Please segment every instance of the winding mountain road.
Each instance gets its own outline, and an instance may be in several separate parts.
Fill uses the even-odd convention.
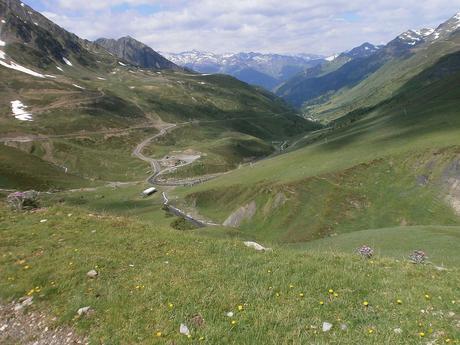
[[[150,181],[156,177],[157,175],[161,173],[161,166],[158,160],[146,156],[142,153],[144,149],[149,143],[158,138],[165,135],[170,131],[176,128],[179,125],[174,124],[170,124],[159,130],[160,132],[153,136],[146,139],[139,144],[133,151],[133,155],[141,160],[146,162],[151,165],[153,175],[148,178],[148,181]]]

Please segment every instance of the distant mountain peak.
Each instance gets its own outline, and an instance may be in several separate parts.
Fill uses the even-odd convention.
[[[100,38],[94,42],[119,58],[132,64],[143,68],[166,69],[180,69],[179,67],[155,51],[150,47],[143,43],[128,35],[117,39],[112,39]]]
[[[351,50],[341,54],[342,55],[352,59],[359,58],[364,58],[369,56],[373,54],[378,51],[381,48],[368,42],[366,42],[361,45],[352,49]]]
[[[222,73],[231,75],[245,82],[265,87],[267,89],[272,89],[292,76],[318,64],[324,62],[323,56],[309,54],[293,54],[289,55],[253,52],[226,53],[220,54],[216,53],[199,51],[195,49],[194,50],[177,53],[162,53],[168,58],[177,65],[192,69],[202,73]]]

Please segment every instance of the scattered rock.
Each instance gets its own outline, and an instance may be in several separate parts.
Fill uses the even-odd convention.
[[[246,241],[245,243],[244,241],[244,245],[250,248],[252,248],[256,250],[257,251],[266,251],[271,250],[270,248],[266,248],[259,244],[255,242],[250,241]]]
[[[402,334],[402,329],[400,328],[395,328],[394,331],[395,334]]]
[[[41,222],[39,223],[45,223],[49,220],[45,219],[43,219],[39,221]]]
[[[346,331],[348,328],[349,327],[345,324],[341,324],[340,328],[341,328],[342,331]]]
[[[23,298],[14,306],[14,310],[17,311],[21,310],[27,307],[32,305],[33,303],[33,297],[26,297],[28,298]]]
[[[95,270],[91,270],[87,273],[87,277],[88,277],[92,279],[96,278],[98,276],[98,272]]]
[[[190,331],[188,327],[184,324],[181,324],[180,327],[180,332],[181,334],[189,336],[190,335]]]
[[[91,307],[87,306],[88,307],[83,307],[79,309],[78,310],[77,312],[78,316],[82,316],[87,315],[92,311]]]
[[[333,325],[331,324],[332,323],[324,322],[322,326],[322,331],[324,332],[328,332],[332,329]]]
[[[232,316],[233,318],[234,314],[233,312],[228,312],[227,311],[226,316],[231,318]]]
[[[71,328],[67,326],[60,326],[56,327],[56,319],[53,317],[37,310],[27,309],[15,310],[17,303],[13,302],[8,304],[0,304],[0,344],[48,345],[75,345],[80,344],[84,345],[88,344],[88,340],[81,336]],[[29,297],[23,299],[22,303],[29,299]]]

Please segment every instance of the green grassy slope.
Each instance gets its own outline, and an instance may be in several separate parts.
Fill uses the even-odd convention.
[[[358,84],[343,89],[326,100],[305,106],[304,111],[308,114],[326,121],[340,117],[348,113],[360,108],[373,106],[397,94],[399,89],[406,83],[426,69],[436,64],[438,60],[447,55],[457,52],[460,48],[460,34],[456,33],[447,40],[441,40],[418,47],[413,50],[413,54],[405,57],[392,59],[375,72]]]
[[[52,164],[37,157],[26,154],[19,150],[5,146],[0,146],[0,184],[1,188],[18,188],[24,190],[31,189],[48,190],[53,189],[59,186],[63,188],[78,188],[88,186],[92,184],[91,182],[73,174],[74,173],[65,174],[63,168]]]
[[[305,241],[329,235],[373,228],[395,227],[401,224],[412,225],[441,225],[458,224],[459,220],[446,200],[452,181],[459,177],[455,165],[459,150],[458,89],[450,87],[458,82],[460,76],[458,69],[458,54],[452,54],[407,83],[394,98],[381,106],[354,118],[345,117],[335,130],[327,132],[303,148],[278,157],[263,161],[192,189],[177,192],[205,215],[223,221],[234,211],[252,201],[256,201],[257,211],[253,219],[242,224],[241,228],[244,233],[257,239],[287,242]]]
[[[89,335],[91,343],[184,344],[188,343],[221,344],[331,344],[335,343],[396,344],[419,344],[426,341],[444,342],[448,339],[454,343],[458,340],[457,315],[448,313],[457,311],[459,275],[456,269],[440,272],[429,266],[416,266],[409,263],[379,258],[367,261],[351,255],[306,253],[275,247],[272,252],[260,253],[244,247],[240,241],[208,239],[185,233],[178,236],[177,232],[157,226],[148,226],[126,218],[101,215],[88,216],[86,212],[73,208],[52,207],[40,213],[12,215],[2,207],[0,213],[1,251],[6,254],[0,257],[0,297],[7,300],[29,294],[34,297],[33,310],[43,310],[56,318],[56,324],[71,324],[82,334]],[[95,312],[89,317],[75,318],[76,312],[82,306],[91,306]],[[191,339],[178,333],[181,322],[187,324],[191,330]],[[96,280],[87,279],[86,272],[94,268],[100,273]],[[330,332],[321,332],[323,321],[334,325]],[[205,320],[202,325],[193,324],[198,315]],[[232,310],[234,317],[225,316]],[[400,327],[402,334],[394,333]],[[343,323],[348,329],[340,330]]]
[[[200,171],[224,171],[232,168],[252,157],[273,152],[272,141],[278,141],[317,128],[316,124],[306,121],[274,95],[223,75],[202,76],[181,70],[144,70],[121,61],[98,46],[67,32],[36,12],[15,0],[0,4],[0,14],[5,21],[0,27],[2,39],[6,44],[3,48],[5,62],[13,61],[33,70],[48,75],[42,79],[0,66],[0,137],[55,136],[44,144],[38,143],[31,149],[30,144],[16,146],[24,152],[56,164],[68,166],[74,173],[89,179],[126,181],[140,178],[149,167],[130,155],[136,144],[144,140],[154,130],[136,131],[132,129],[151,128],[164,122],[180,123],[194,121],[207,127],[206,132],[214,131],[201,145],[213,148],[212,159],[200,161],[204,167]],[[19,99],[33,116],[33,122],[22,122],[14,118],[11,109],[11,102]],[[190,174],[199,173],[200,169],[191,169]],[[231,149],[235,146],[243,146],[242,150]],[[17,188],[15,183],[3,187]],[[80,137],[61,137],[66,134]],[[62,186],[57,178],[55,186]],[[120,138],[115,140],[113,134],[117,134]],[[112,139],[105,142],[110,134]],[[188,135],[185,131],[184,143]]]
[[[458,227],[435,226],[404,226],[406,227],[387,228],[363,230],[300,244],[293,244],[292,248],[302,250],[323,252],[352,253],[364,243],[376,249],[379,256],[391,257],[402,260],[407,259],[407,256],[415,250],[425,250],[429,257],[429,261],[436,265],[451,267],[458,267],[460,263],[457,255],[460,230]]]

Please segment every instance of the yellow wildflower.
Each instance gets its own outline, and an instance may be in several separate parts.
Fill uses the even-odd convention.
[[[363,306],[367,307],[368,305],[369,307],[369,302],[368,301],[364,301],[363,304]]]

